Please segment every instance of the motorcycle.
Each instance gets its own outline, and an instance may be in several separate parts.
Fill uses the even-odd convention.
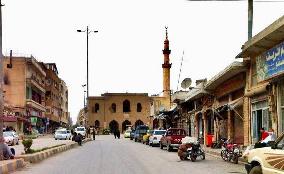
[[[178,151],[178,155],[182,161],[183,160],[189,159],[193,162],[195,162],[198,157],[201,157],[202,160],[205,160],[205,152],[201,147],[199,142],[195,142],[197,143],[189,143],[183,144],[179,147]]]
[[[238,158],[242,156],[242,153],[239,146],[237,144],[233,144],[229,139],[223,144],[221,152],[221,156],[224,161],[228,161],[228,162],[232,161],[236,164],[238,164]]]

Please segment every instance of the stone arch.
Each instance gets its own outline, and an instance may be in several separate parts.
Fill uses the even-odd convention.
[[[119,129],[119,125],[117,121],[116,120],[112,120],[109,124],[109,128],[112,133],[116,130]]]
[[[130,112],[130,101],[126,99],[126,100],[123,101],[123,112]]]
[[[100,122],[101,121],[97,120],[95,122],[95,128],[99,128],[100,126]]]
[[[139,119],[139,121],[138,119],[135,123],[135,128],[140,125],[144,125],[144,122]]]
[[[126,130],[128,125],[131,125],[131,122],[129,120],[125,120],[122,124],[122,131],[125,131]]]

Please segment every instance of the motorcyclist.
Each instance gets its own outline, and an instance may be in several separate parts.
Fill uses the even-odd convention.
[[[180,146],[178,150],[178,156],[179,156],[181,160],[186,160],[187,158],[187,149],[191,147],[192,145],[190,143],[186,143],[181,145]]]

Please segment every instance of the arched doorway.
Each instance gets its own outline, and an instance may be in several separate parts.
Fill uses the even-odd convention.
[[[115,129],[116,131],[119,127],[119,125],[117,121],[113,120],[109,123],[109,128],[112,133],[113,133]]]
[[[97,119],[95,122],[95,128],[99,128],[100,127],[100,123]]]
[[[127,126],[131,125],[131,122],[129,120],[125,120],[122,124],[122,131],[124,132],[127,128]]]
[[[139,120],[138,119],[135,123],[135,128],[140,125],[144,125],[143,121]]]

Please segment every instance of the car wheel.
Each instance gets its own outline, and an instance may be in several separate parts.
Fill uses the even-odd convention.
[[[250,174],[262,174],[262,171],[261,166],[254,166],[249,173]]]
[[[57,138],[54,139],[57,140]]]
[[[160,149],[163,149],[163,146],[161,142],[160,143]]]
[[[135,138],[134,141],[137,142],[137,138]]]
[[[171,148],[170,144],[167,144],[167,151],[170,152],[172,151],[172,146]]]

